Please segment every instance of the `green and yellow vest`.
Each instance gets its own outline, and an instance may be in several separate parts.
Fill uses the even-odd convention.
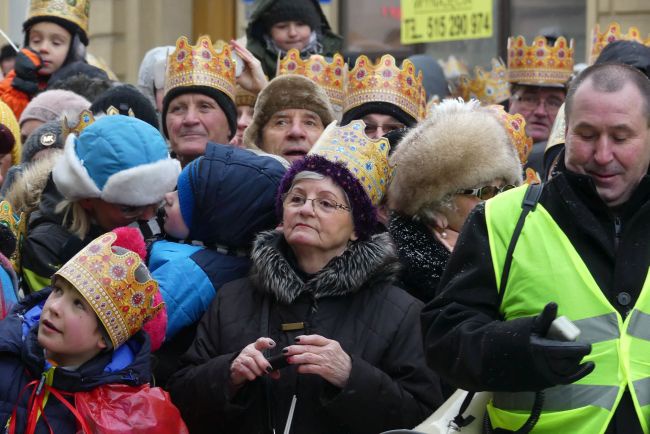
[[[650,424],[650,285],[647,274],[641,293],[631,313],[624,319],[609,302],[571,242],[543,206],[539,204],[534,212],[529,213],[513,254],[513,259],[503,301],[500,308],[505,320],[538,315],[549,301],[555,301],[559,307],[558,316],[565,315],[582,330],[578,341],[592,343],[592,351],[583,361],[594,361],[595,369],[591,374],[572,384],[546,389],[543,411],[532,433],[580,433],[591,434],[604,432],[626,388],[630,390],[643,431],[648,434]],[[486,221],[497,288],[499,287],[506,252],[520,212],[522,200],[528,187],[524,186],[504,193],[486,203]],[[511,393],[497,392],[487,409],[493,427],[516,430],[524,424],[533,406],[534,392]]]

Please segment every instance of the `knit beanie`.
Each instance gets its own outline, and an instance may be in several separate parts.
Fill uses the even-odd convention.
[[[162,120],[163,126],[163,132],[165,137],[169,138],[166,122],[166,115],[171,101],[178,96],[188,93],[198,93],[203,94],[215,100],[225,115],[230,129],[229,139],[232,139],[237,130],[237,114],[235,102],[223,92],[212,87],[206,86],[183,86],[181,87],[176,87],[168,91],[163,100]]]
[[[63,149],[64,145],[62,134],[62,126],[61,121],[56,120],[54,121],[50,121],[38,127],[28,138],[23,145],[22,150],[22,155],[21,160],[22,164],[26,164],[32,161],[33,157],[40,151],[46,149]]]
[[[93,114],[106,113],[111,106],[118,110],[121,115],[128,116],[130,115],[129,111],[131,110],[136,118],[142,120],[157,129],[159,128],[159,124],[157,114],[155,108],[148,98],[134,86],[129,84],[122,84],[110,88],[98,97],[92,104],[90,108]]]
[[[343,113],[341,124],[345,125],[354,120],[360,120],[365,116],[371,114],[381,114],[391,116],[403,124],[407,127],[413,127],[417,124],[417,120],[396,105],[388,102],[378,101],[373,101],[362,104]]]
[[[302,109],[309,110],[317,114],[324,125],[330,124],[335,118],[329,98],[323,89],[307,77],[289,74],[276,77],[268,83],[258,96],[254,109],[253,120],[244,132],[243,143],[247,148],[260,149],[262,132],[265,125],[276,112],[289,109]]]
[[[279,22],[294,21],[301,22],[307,24],[313,32],[321,29],[321,17],[316,5],[313,0],[278,0],[262,15],[261,20],[267,32],[270,32],[271,27]]]
[[[119,115],[101,117],[84,129],[78,137],[72,134],[67,137],[63,155],[57,161],[52,172],[54,182],[59,192],[67,199],[73,201],[88,198],[98,198],[110,203],[117,203],[130,206],[144,206],[160,202],[166,193],[172,191],[176,183],[180,169],[179,162],[169,157],[166,143],[156,128],[137,118]]]
[[[73,92],[65,90],[47,90],[32,99],[21,114],[19,122],[21,127],[27,120],[37,120],[46,122],[59,119],[61,115],[65,112],[69,113],[73,116],[90,107],[90,102],[81,96]]]
[[[182,170],[177,181],[177,187],[179,206],[182,218],[188,229],[191,230],[191,225],[193,221],[193,218],[195,202],[194,195],[190,179],[190,168],[192,164],[190,164]]]

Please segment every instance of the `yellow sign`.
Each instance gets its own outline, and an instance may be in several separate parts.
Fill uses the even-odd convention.
[[[401,0],[401,44],[407,44],[483,38],[492,37],[493,21],[493,0]]]

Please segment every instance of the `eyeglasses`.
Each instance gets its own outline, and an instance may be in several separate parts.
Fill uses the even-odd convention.
[[[539,105],[541,101],[544,105],[545,109],[549,114],[557,114],[557,113],[564,102],[562,99],[552,96],[545,99],[541,99],[538,95],[530,94],[525,94],[521,95],[513,95],[513,99],[514,99],[520,103],[523,109],[528,110],[535,110]]]
[[[371,135],[377,132],[380,127],[382,130],[382,135],[392,131],[405,128],[404,124],[374,124],[366,122],[365,131],[366,135]]]
[[[117,205],[122,216],[127,219],[133,219],[137,218],[141,216],[146,212],[153,209],[155,211],[161,206],[162,202],[153,204],[141,206]]]
[[[490,186],[492,185],[473,189],[462,189],[457,191],[456,194],[468,195],[472,195],[484,201],[490,199],[494,197],[498,194],[514,188],[514,185],[509,184],[502,187]]]
[[[290,208],[301,208],[308,200],[312,202],[312,206],[315,212],[317,210],[325,214],[330,214],[338,210],[350,211],[350,207],[338,203],[332,199],[320,198],[313,198],[309,199],[302,195],[297,193],[288,193],[282,196],[284,205]]]

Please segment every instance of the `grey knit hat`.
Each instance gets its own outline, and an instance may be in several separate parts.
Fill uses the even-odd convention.
[[[65,113],[71,113],[74,118],[82,111],[89,108],[91,103],[81,96],[73,92],[65,90],[48,90],[38,95],[30,101],[21,115],[19,121],[21,128],[23,123],[29,120],[38,120],[46,122],[58,119]]]
[[[36,153],[45,149],[64,149],[64,142],[62,136],[62,125],[61,121],[55,120],[54,121],[50,121],[38,127],[28,138],[22,146],[22,155],[21,160],[22,164],[26,164],[30,163]]]

